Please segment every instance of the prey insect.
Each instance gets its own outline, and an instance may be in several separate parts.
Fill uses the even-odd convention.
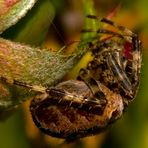
[[[141,58],[141,43],[137,35],[128,29],[122,26],[118,25],[110,20],[104,18],[100,21],[117,28],[117,32],[105,29],[99,29],[95,31],[97,35],[104,34],[111,35],[107,38],[103,39],[96,39],[96,42],[88,43],[92,52],[93,60],[89,62],[86,68],[81,68],[77,80],[70,80],[62,82],[58,84],[54,87],[49,87],[37,86],[20,82],[16,80],[12,81],[14,85],[22,86],[41,93],[33,99],[30,106],[30,110],[34,121],[38,128],[45,133],[54,137],[63,138],[67,140],[71,140],[92,135],[97,134],[105,129],[122,116],[124,110],[131,101],[135,98],[139,85],[140,73],[142,56]],[[89,18],[98,20],[97,16],[90,15],[86,16]],[[92,32],[92,29],[87,29],[82,32]],[[4,77],[3,80],[8,81]]]

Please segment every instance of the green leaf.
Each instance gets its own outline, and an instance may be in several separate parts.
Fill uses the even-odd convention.
[[[0,0],[0,34],[5,30],[16,23],[21,18],[27,13],[29,9],[31,9],[37,0],[11,0],[13,1]]]
[[[16,24],[5,31],[1,36],[4,38],[6,38],[14,41],[31,45],[35,45],[37,46],[41,45],[45,38],[47,34],[49,27],[50,26],[55,14],[55,11],[51,3],[50,4],[50,0],[45,0],[43,1],[37,1],[33,8],[27,13],[25,17],[24,17]]]

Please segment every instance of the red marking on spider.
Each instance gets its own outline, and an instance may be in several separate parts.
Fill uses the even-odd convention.
[[[125,51],[124,49],[124,56],[129,59],[133,58],[132,57],[131,53],[132,51],[132,43],[128,42],[125,42],[124,47]]]

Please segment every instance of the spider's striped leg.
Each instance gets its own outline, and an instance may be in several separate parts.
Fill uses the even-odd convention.
[[[141,51],[141,42],[138,37],[138,35],[134,33],[130,30],[125,27],[114,22],[106,18],[99,19],[97,16],[92,15],[88,15],[87,17],[93,19],[99,20],[102,22],[112,26],[118,29],[121,33],[115,32],[109,31],[111,30],[100,29],[96,32],[100,33],[109,34],[113,36],[116,36],[125,40],[124,47],[123,55],[119,56],[116,55],[113,60],[113,57],[110,57],[109,61],[114,61],[117,64],[113,66],[113,63],[109,65],[112,65],[112,67],[117,68],[116,72],[118,76],[120,75],[124,77],[124,81],[122,81],[122,87],[126,90],[128,90],[126,86],[127,83],[129,87],[133,92],[133,96],[135,96],[139,82],[140,73],[141,65],[141,58],[142,60]],[[116,53],[115,51],[112,55]],[[88,31],[92,31],[90,30],[88,29]],[[124,65],[122,64],[121,63],[124,63]],[[120,64],[119,62],[120,61]]]
[[[131,36],[135,34],[132,32],[132,31],[121,25],[119,25],[116,23],[106,18],[102,18],[100,21],[104,23],[108,24],[116,28],[120,31],[122,31],[123,34],[127,36]]]
[[[2,81],[6,83],[18,86],[30,89],[31,90],[42,93],[45,93],[47,88],[40,85],[33,85],[23,82],[16,80],[11,80],[5,77],[0,77],[1,81]]]
[[[131,45],[127,43],[128,44],[125,50],[126,52],[125,51],[125,56],[127,63],[125,69],[126,72],[132,84],[134,93],[135,94],[137,93],[137,89],[135,89],[139,86],[139,82],[141,67],[142,58],[141,47],[141,41],[139,40],[137,35],[136,35],[132,37],[132,43]]]
[[[18,81],[19,80],[11,80],[11,83],[9,79],[2,77],[1,76],[1,80],[6,83],[14,85],[21,87],[23,87],[36,92],[40,92],[38,93],[40,94],[33,98],[33,99],[30,106],[30,110],[33,110],[41,104],[45,104],[45,106],[51,105],[53,104],[57,106],[61,106],[77,108],[84,111],[88,111],[94,114],[102,114],[103,109],[102,105],[103,105],[107,102],[98,100],[96,99],[84,94],[89,94],[88,93],[91,91],[89,89],[84,82],[80,83],[82,81],[73,80],[65,81],[58,84],[57,86],[48,88],[40,85],[33,85]],[[85,91],[85,93],[83,91],[84,89]],[[83,93],[79,93],[82,91]]]
[[[109,19],[105,18],[100,19],[100,18],[94,15],[87,15],[87,17],[91,19],[95,19],[107,24],[112,26],[116,28],[120,31],[122,31],[125,36],[134,36],[134,33],[132,31],[121,25],[118,25],[118,24],[114,22]]]
[[[139,81],[141,66],[142,57],[141,50],[141,42],[138,37],[138,35],[134,33],[130,30],[123,26],[119,25],[112,21],[105,18],[104,18],[100,21],[106,23],[117,28],[118,28],[118,30],[122,32],[126,42],[125,43],[124,55],[126,63],[125,67],[125,72],[130,81],[131,81],[133,94],[135,95],[137,91],[137,87],[139,86]]]
[[[123,38],[124,36],[124,40],[125,38],[128,42],[129,41],[133,43],[133,39],[134,37],[135,42],[136,41],[139,42],[137,39],[136,40],[135,39],[136,38],[137,38],[137,35],[127,28],[121,25],[118,25],[118,24],[114,22],[109,19],[105,18],[100,19],[100,18],[94,15],[87,15],[87,17],[91,19],[95,19],[107,24],[112,26],[116,28],[120,31],[121,31],[122,34],[118,33],[116,34],[120,34]],[[114,35],[114,32],[113,33]]]
[[[100,106],[102,103],[102,105],[106,104],[106,99],[104,94],[101,89],[99,85],[99,82],[97,81],[93,78],[89,74],[90,71],[87,69],[83,69],[84,68],[80,69],[80,70],[78,78],[79,79],[85,82],[86,85],[88,86],[92,93],[93,97],[94,98],[90,98],[93,99],[91,100],[96,99],[100,101]]]
[[[120,88],[122,89],[118,91],[120,92],[118,93],[122,93],[122,97],[123,95],[125,99],[126,97],[128,101],[130,101],[134,99],[133,84],[131,82],[130,78],[127,76],[126,71],[125,71],[121,62],[121,57],[119,56],[117,51],[113,51],[115,52],[110,52],[107,57],[107,62],[108,66],[113,73],[115,77],[118,84],[120,84],[119,87]]]
[[[84,29],[83,28],[82,33],[92,32],[96,32],[98,34],[104,34],[111,35],[116,37],[123,38],[124,40],[125,37],[121,34],[110,30],[104,29],[93,30],[91,29]]]
[[[102,22],[106,23],[116,28],[118,28],[118,30],[122,32],[123,35],[121,36],[124,36],[125,39],[129,37],[131,38],[131,42],[133,46],[133,51],[140,51],[141,49],[141,42],[138,37],[138,35],[132,32],[132,31],[125,27],[121,25],[119,25],[116,23],[106,18],[102,18],[101,21]]]

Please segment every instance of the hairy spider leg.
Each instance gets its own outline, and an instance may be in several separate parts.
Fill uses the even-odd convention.
[[[124,93],[121,94],[125,97],[124,98],[128,100],[128,101],[132,101],[134,98],[136,94],[138,89],[137,89],[139,85],[139,81],[141,65],[141,50],[140,52],[138,47],[136,51],[135,49],[131,54],[131,59],[126,58],[126,63],[125,67],[122,67],[123,59],[123,58],[117,51],[113,51],[109,53],[107,57],[108,61],[108,65],[114,74],[117,78],[119,82],[119,87],[121,87],[124,92]]]
[[[99,100],[100,104],[101,105],[105,105],[107,103],[106,100],[105,94],[103,93],[100,86],[99,85],[99,81],[96,81],[95,78],[92,77],[91,74],[92,71],[87,68],[86,69],[82,68],[81,68],[79,72],[79,74],[77,78],[79,80],[81,80],[85,82],[85,83],[90,89],[93,95],[93,98],[91,98],[92,100],[95,99]],[[89,61],[88,65],[90,63]]]
[[[132,43],[131,51],[128,51],[129,55],[129,57],[127,57],[127,63],[126,68],[128,72],[131,82],[134,95],[136,95],[137,91],[138,90],[134,88],[137,88],[139,85],[139,79],[141,67],[142,58],[141,49],[141,42],[138,37],[138,35],[134,33],[125,27],[117,24],[114,22],[105,18],[101,19],[101,22],[103,22],[113,26],[117,28],[121,31],[122,31],[124,35],[131,37],[131,45]],[[130,54],[131,56],[133,58],[130,58]]]
[[[125,37],[121,34],[110,30],[104,29],[93,30],[91,29],[84,29],[80,32],[85,33],[92,32],[96,32],[98,34],[106,34],[118,37],[124,39]]]
[[[99,20],[99,21],[107,24],[112,26],[116,28],[120,31],[122,31],[122,33],[126,36],[132,36],[137,35],[132,32],[132,31],[125,27],[121,25],[119,25],[116,23],[110,20],[111,19],[104,18],[98,19],[100,18],[94,15],[87,15],[87,18]]]
[[[114,75],[116,79],[117,77],[117,81],[116,83],[120,84],[119,87],[123,90],[125,94],[129,96],[130,100],[134,99],[133,98],[132,85],[124,70],[122,60],[121,62],[122,58],[121,55],[120,55],[118,50],[109,50],[112,52],[107,51],[105,58],[107,59],[107,65],[110,70]],[[90,76],[93,71],[101,66],[102,66],[98,58],[101,58],[96,56],[98,55],[95,55],[95,60],[92,61],[88,63],[87,69],[82,69],[81,68],[79,78],[81,75],[81,79],[89,86],[93,93],[94,95],[97,91],[98,94],[99,86],[97,84],[98,81],[96,82],[93,77],[92,79]],[[112,48],[108,46],[105,42],[106,46],[105,48]],[[99,95],[98,98],[101,98]],[[98,76],[99,78],[99,73]],[[98,46],[97,48],[99,48]],[[104,62],[103,64],[105,64]]]
[[[92,97],[87,97],[75,94],[75,95],[70,93],[63,89],[57,88],[56,86],[54,87],[46,87],[39,85],[33,85],[23,82],[21,82],[17,80],[10,80],[4,77],[0,77],[0,79],[4,82],[8,84],[10,84],[22,87],[27,88],[36,92],[39,92],[40,94],[32,100],[32,104],[37,104],[37,102],[39,103],[44,100],[48,100],[50,102],[54,102],[54,104],[59,105],[64,105],[70,107],[78,108],[81,110],[83,110],[91,112],[91,113],[100,115],[102,112],[102,105],[104,105],[107,103],[104,101],[101,102],[101,101],[94,98],[93,100]],[[67,82],[69,81],[65,81],[65,83]],[[35,105],[31,105],[31,107],[33,106]],[[92,105],[93,103],[93,107]]]
[[[11,78],[11,80],[8,78],[1,76],[0,75],[0,80],[6,83],[6,84],[10,84],[22,87],[27,88],[34,91],[41,93],[46,93],[47,88],[43,86],[39,85],[33,85],[23,82],[13,79],[13,81]]]
[[[133,100],[135,95],[136,95],[137,91],[137,87],[139,86],[139,78],[141,66],[141,43],[136,34],[131,34],[134,36],[129,36],[132,38],[131,43],[132,41],[131,45],[129,44],[128,46],[131,46],[131,48],[132,49],[124,49],[128,51],[127,52],[123,61],[123,55],[122,57],[119,53],[118,55],[118,51],[112,51],[111,55],[109,56],[108,57],[109,64],[108,65],[112,67],[112,70],[115,76],[117,75],[118,77],[118,79],[121,85],[120,86],[124,91],[127,96],[125,97],[126,99],[128,95],[128,100]],[[106,30],[100,30],[99,33],[105,33],[114,35],[119,37],[121,38],[123,37],[117,34],[113,32]],[[123,63],[126,63],[126,65],[123,65]],[[129,48],[130,48],[130,47],[126,47]],[[126,41],[126,38],[125,39]],[[127,43],[128,45],[128,42]]]
[[[137,35],[136,35],[132,37],[132,47],[131,51],[132,49],[131,53],[132,57],[129,61],[128,59],[127,65],[126,68],[127,66],[127,71],[129,70],[130,73],[129,76],[130,77],[134,92],[135,96],[136,94],[138,89],[134,89],[138,87],[139,87],[139,80],[141,68],[142,59],[141,42],[138,37]]]
[[[113,73],[115,77],[116,77],[119,84],[120,84],[119,87],[121,87],[123,91],[124,91],[126,95],[130,97],[130,99],[133,99],[133,92],[132,85],[123,68],[121,64],[119,64],[120,59],[121,57],[117,55],[119,55],[118,52],[114,51],[109,53],[108,52],[107,61],[108,66]]]
[[[118,76],[123,74],[125,79],[124,80],[121,86],[124,90],[124,91],[129,89],[125,89],[126,84],[128,84],[129,88],[131,88],[133,92],[133,95],[134,97],[137,91],[136,87],[137,88],[139,84],[139,78],[141,66],[141,42],[138,37],[138,35],[134,33],[125,27],[117,24],[114,22],[106,18],[102,18],[100,21],[107,24],[112,26],[116,28],[123,33],[123,35],[119,33],[104,29],[98,29],[96,32],[98,33],[109,34],[113,36],[116,36],[120,38],[124,38],[127,42],[131,43],[132,47],[130,48],[133,48],[126,52],[128,54],[126,58],[126,66],[124,67],[125,71],[125,73],[123,69],[121,73],[121,68],[119,64],[118,62],[119,60],[120,61],[122,57],[118,57],[118,60],[117,59],[113,60],[113,58],[109,59],[117,64],[115,68],[120,67],[118,70],[116,70]],[[100,19],[96,16],[92,15],[88,15],[87,17],[93,19],[99,20]],[[86,32],[90,32],[94,30],[88,29],[87,29],[83,31]],[[132,89],[129,82],[129,79],[132,85]]]
[[[123,35],[119,33],[114,32],[109,30],[104,29],[102,30],[103,29],[98,29],[98,33],[110,34],[115,35],[122,38],[125,38],[125,36],[129,37],[133,40],[131,42],[133,43],[134,47],[133,46],[134,50],[138,50],[141,48],[139,48],[141,44],[140,40],[138,39],[138,35],[132,32],[132,31],[125,27],[121,25],[119,25],[116,23],[106,18],[98,19],[100,18],[94,15],[87,15],[87,18],[99,20],[99,21],[107,24],[112,26],[116,28],[123,33]],[[91,29],[86,29],[86,33],[87,31],[90,32],[91,32]],[[85,30],[84,31],[85,33]]]

